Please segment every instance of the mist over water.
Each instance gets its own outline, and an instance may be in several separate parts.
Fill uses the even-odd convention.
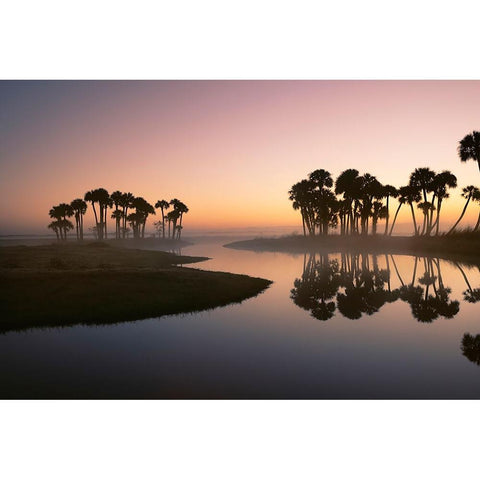
[[[105,326],[84,326],[10,333],[0,336],[0,361],[9,367],[0,372],[1,397],[66,398],[480,398],[480,370],[476,335],[480,334],[480,305],[477,301],[480,278],[479,268],[432,258],[401,255],[299,254],[231,250],[221,246],[226,242],[217,235],[205,235],[177,253],[207,256],[211,259],[188,267],[241,273],[273,280],[273,285],[257,297],[237,304],[198,313],[171,316]]]

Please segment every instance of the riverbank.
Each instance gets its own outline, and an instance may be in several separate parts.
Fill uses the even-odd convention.
[[[170,253],[112,246],[108,243],[89,242],[82,244],[55,244],[35,246],[0,247],[0,332],[38,327],[53,327],[77,324],[103,324],[142,319],[170,314],[184,313],[213,308],[244,300],[257,295],[272,283],[268,280],[229,273],[205,271],[183,267],[182,265],[208,260],[206,257],[196,257],[180,256]]]
[[[356,253],[382,253],[431,255],[443,258],[466,261],[480,266],[480,232],[466,232],[449,236],[429,237],[408,237],[404,236],[392,237],[386,237],[382,235],[365,237],[359,236],[346,236],[332,235],[325,237],[306,237],[297,235],[275,238],[260,238],[234,242],[224,245],[228,248],[258,251],[262,251],[300,253],[316,251],[323,251],[327,253],[342,252],[346,251]]]

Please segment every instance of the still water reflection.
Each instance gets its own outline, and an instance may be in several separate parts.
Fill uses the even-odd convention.
[[[435,258],[393,255],[313,254],[307,255],[232,250],[221,247],[227,240],[213,239],[184,248],[182,254],[210,256],[211,260],[198,264],[195,268],[229,271],[268,278],[275,282],[265,293],[239,304],[204,312],[97,327],[76,326],[71,328],[12,332],[0,337],[0,388],[2,398],[386,398],[480,398],[480,277],[479,268]]]

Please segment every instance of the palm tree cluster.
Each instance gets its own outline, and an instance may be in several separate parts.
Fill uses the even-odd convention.
[[[170,201],[160,200],[156,202],[155,207],[142,197],[137,197],[129,192],[124,193],[117,190],[110,194],[105,188],[98,188],[85,192],[84,199],[78,198],[74,200],[69,204],[63,203],[51,208],[49,216],[55,220],[47,226],[55,232],[58,240],[66,240],[68,231],[75,228],[68,218],[75,217],[76,240],[84,240],[84,216],[87,210],[88,203],[90,203],[94,214],[95,222],[94,231],[98,240],[108,239],[107,221],[109,210],[111,211],[110,218],[115,221],[115,239],[126,238],[127,234],[132,230],[134,239],[145,238],[145,228],[148,217],[156,214],[155,208],[161,208],[162,221],[154,224],[165,239],[165,221],[168,222],[169,239],[180,239],[181,235],[183,215],[189,211],[188,207],[176,198]],[[170,207],[174,207],[166,216],[165,213]],[[127,227],[127,223],[131,228]]]
[[[411,173],[408,184],[399,188],[389,185],[383,185],[371,174],[360,175],[357,169],[348,169],[342,172],[334,182],[329,172],[322,169],[314,170],[307,178],[293,185],[288,193],[294,209],[300,211],[304,236],[327,235],[329,228],[335,229],[339,224],[341,235],[377,233],[377,224],[380,219],[385,219],[384,235],[391,235],[399,212],[403,205],[410,206],[415,236],[439,235],[440,215],[442,204],[449,196],[448,190],[457,187],[457,178],[449,171],[444,171],[438,174],[429,168],[417,168]],[[480,170],[480,132],[474,131],[459,141],[458,154],[461,161],[465,162],[471,159],[477,162]],[[466,202],[459,218],[448,233],[453,233],[463,217],[470,202],[480,202],[480,190],[472,184],[462,189],[462,194]],[[398,205],[389,231],[390,216],[389,203],[390,198],[398,198]],[[417,222],[414,205],[420,210],[420,222]],[[480,227],[480,213],[473,231],[478,231]]]
[[[346,169],[334,182],[328,170],[319,169],[309,174],[308,178],[295,184],[288,193],[294,209],[300,211],[302,218],[303,233],[310,236],[327,235],[330,228],[334,229],[340,226],[340,235],[376,234],[378,221],[385,218],[384,235],[392,235],[398,214],[403,205],[409,205],[411,213],[415,236],[439,235],[440,215],[443,203],[449,196],[448,190],[457,187],[457,178],[449,171],[435,172],[428,168],[417,168],[411,173],[408,184],[399,188],[379,182],[376,177],[368,173],[360,175],[357,169]],[[463,217],[470,201],[480,202],[480,190],[471,184],[462,190],[466,203],[460,217],[449,232],[453,232]],[[390,227],[390,198],[396,198],[399,203]],[[474,230],[478,230],[480,223],[480,216]],[[417,218],[415,206],[420,212],[420,218]]]
[[[168,239],[180,239],[183,227],[182,223],[184,214],[188,213],[189,209],[185,204],[174,197],[169,203],[165,200],[156,201],[155,208],[160,208],[162,217],[162,221],[155,222],[155,226],[164,240],[166,237],[166,222],[168,226]],[[165,212],[171,207],[173,207],[171,211],[167,213]]]

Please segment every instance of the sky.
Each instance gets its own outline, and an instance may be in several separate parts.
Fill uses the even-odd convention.
[[[300,214],[293,210],[287,193],[291,186],[317,168],[327,169],[335,177],[345,169],[352,168],[375,175],[381,182],[399,186],[407,184],[410,173],[417,167],[429,167],[436,171],[449,170],[457,176],[459,186],[442,207],[442,228],[447,228],[459,217],[464,201],[460,195],[462,186],[480,184],[480,170],[475,162],[460,163],[457,152],[458,141],[471,131],[480,129],[480,81],[0,81],[0,186],[3,196],[0,206],[0,234],[48,233],[49,209],[54,205],[81,197],[89,190],[102,187],[110,191],[129,191],[153,204],[160,199],[179,198],[191,209],[184,219],[184,235],[190,230],[285,226],[301,231]],[[472,203],[460,225],[475,224],[480,206]],[[399,229],[411,230],[410,212],[403,207],[398,218]],[[87,228],[95,223],[90,208],[84,224]]]

